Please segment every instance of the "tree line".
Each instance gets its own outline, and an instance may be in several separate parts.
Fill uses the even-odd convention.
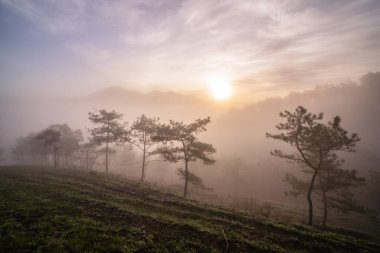
[[[188,124],[172,120],[167,123],[162,123],[159,118],[151,118],[141,114],[129,127],[127,122],[122,122],[123,115],[115,111],[100,110],[89,112],[88,117],[95,127],[89,129],[90,136],[84,144],[82,130],[73,130],[66,124],[58,124],[52,125],[36,134],[19,139],[13,152],[17,158],[27,154],[36,155],[42,157],[53,156],[54,166],[59,166],[59,158],[65,158],[66,166],[70,165],[71,156],[75,153],[79,153],[80,166],[90,169],[99,157],[105,157],[105,172],[109,173],[109,155],[116,152],[109,146],[113,144],[120,145],[129,144],[141,151],[141,182],[145,182],[147,166],[159,157],[167,161],[177,163],[182,161],[184,168],[178,168],[178,174],[184,181],[184,187],[183,196],[187,196],[189,183],[205,189],[202,179],[190,171],[189,163],[199,160],[208,165],[216,163],[212,156],[216,151],[212,144],[202,142],[198,139],[198,134],[207,130],[207,125],[211,122],[210,118],[198,119]],[[365,184],[365,179],[357,175],[357,170],[344,169],[344,160],[338,156],[343,152],[354,152],[360,139],[356,133],[350,134],[341,125],[341,119],[337,116],[327,123],[323,123],[323,113],[313,114],[303,107],[299,105],[294,112],[286,111],[280,113],[280,117],[285,120],[275,126],[280,132],[275,134],[267,133],[266,137],[287,143],[294,148],[294,153],[286,153],[276,148],[271,154],[297,165],[306,176],[307,180],[302,179],[291,173],[286,173],[284,179],[292,188],[285,193],[294,196],[305,195],[308,206],[308,224],[313,226],[314,208],[312,195],[316,194],[320,198],[323,209],[323,216],[322,227],[326,228],[329,207],[344,212],[356,211],[361,212],[367,212],[355,202],[351,189]]]
[[[93,123],[94,127],[89,130],[90,136],[86,142],[82,144],[84,139],[82,130],[73,130],[66,124],[58,124],[52,125],[41,131],[36,134],[32,133],[26,137],[17,140],[17,144],[13,151],[16,158],[20,160],[24,157],[30,155],[34,157],[40,157],[40,161],[46,161],[49,157],[53,157],[53,163],[55,167],[59,167],[59,160],[65,158],[67,168],[71,164],[70,162],[73,154],[78,154],[81,166],[90,170],[99,157],[104,157],[105,161],[105,172],[109,173],[109,155],[116,152],[109,146],[112,144],[120,145],[129,144],[137,148],[141,151],[141,176],[140,181],[144,183],[146,176],[146,170],[148,165],[155,160],[150,158],[159,156],[167,161],[177,163],[182,161],[184,165],[184,169],[179,167],[178,172],[180,177],[184,179],[184,198],[188,193],[188,183],[205,189],[202,179],[190,172],[189,163],[199,160],[208,165],[216,163],[212,156],[216,151],[212,144],[201,142],[198,137],[198,134],[207,130],[206,127],[210,122],[210,117],[203,119],[198,119],[193,122],[188,124],[172,120],[167,123],[161,123],[159,118],[152,118],[142,115],[128,127],[127,122],[122,122],[123,115],[115,111],[100,110],[98,111],[89,112],[89,120]]]

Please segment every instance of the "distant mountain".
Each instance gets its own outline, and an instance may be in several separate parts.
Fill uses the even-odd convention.
[[[51,124],[60,123],[66,123],[75,128],[85,129],[91,126],[88,120],[88,112],[101,109],[111,110],[115,110],[124,115],[123,119],[129,122],[133,122],[136,118],[142,114],[154,117],[159,117],[165,121],[171,119],[183,121],[192,121],[197,118],[211,116],[214,118],[225,111],[221,108],[207,101],[192,96],[188,96],[173,92],[168,92],[154,91],[147,93],[142,93],[137,91],[124,89],[120,87],[110,87],[84,97],[67,98],[59,97],[61,98],[6,97],[0,98],[0,148],[15,144],[16,138],[27,134],[33,131],[38,131]]]
[[[110,99],[123,100],[129,101],[130,99],[137,100],[141,99],[143,96],[143,94],[139,92],[133,90],[129,90],[116,86],[111,87],[105,88],[101,90],[91,94],[85,97],[85,98],[90,99],[102,99],[106,100]]]
[[[201,105],[211,104],[206,101],[200,99],[190,95],[183,95],[179,93],[173,92],[168,92],[154,91],[147,93],[143,93],[133,90],[129,90],[119,87],[115,86],[113,87],[109,87],[101,90],[86,97],[89,101],[115,102],[128,104],[153,106],[172,105],[179,105],[183,106],[192,105]]]

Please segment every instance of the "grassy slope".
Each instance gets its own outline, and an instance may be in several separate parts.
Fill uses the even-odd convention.
[[[32,251],[43,252],[225,252],[228,244],[228,252],[380,252],[380,245],[375,243],[333,233],[320,231],[300,225],[290,225],[253,217],[238,212],[207,206],[172,195],[168,195],[119,177],[74,170],[30,167],[1,167],[0,172],[0,252],[28,252]]]

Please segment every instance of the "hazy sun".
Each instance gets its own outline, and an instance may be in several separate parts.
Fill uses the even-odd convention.
[[[209,81],[209,88],[212,95],[215,99],[220,100],[225,100],[229,98],[231,96],[232,92],[232,87],[228,80],[225,78],[221,76],[215,76],[217,77],[210,78]]]

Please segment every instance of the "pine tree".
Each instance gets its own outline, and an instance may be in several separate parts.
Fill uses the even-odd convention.
[[[323,208],[323,214],[322,227],[325,229],[327,225],[328,212],[329,208],[333,208],[341,212],[346,213],[353,211],[365,213],[367,211],[355,202],[351,190],[352,188],[364,185],[365,179],[361,177],[358,177],[356,170],[343,169],[344,159],[338,159],[336,154],[332,153],[329,157],[324,160],[323,167],[319,170],[316,183],[314,187],[313,192],[320,196]],[[296,197],[301,194],[306,194],[310,182],[301,180],[292,174],[288,173],[285,177],[285,181],[291,185],[292,189],[286,193]],[[306,169],[306,173],[312,173],[312,171]]]
[[[42,140],[45,146],[52,149],[54,158],[54,167],[58,167],[58,152],[61,148],[60,142],[62,137],[62,133],[58,129],[52,128],[47,128],[36,135],[38,136],[34,137],[38,140]]]
[[[291,162],[297,163],[311,170],[312,176],[307,189],[307,198],[309,210],[309,215],[308,224],[313,225],[313,212],[312,193],[314,189],[314,185],[319,172],[324,168],[324,162],[326,162],[330,155],[336,152],[341,151],[353,152],[357,142],[359,141],[357,134],[348,135],[348,132],[340,126],[341,119],[337,116],[331,121],[326,124],[322,123],[323,116],[322,112],[318,115],[310,113],[302,106],[298,106],[294,112],[285,111],[280,113],[280,117],[284,118],[286,121],[277,125],[276,128],[282,132],[278,134],[271,134],[267,133],[267,137],[285,142],[296,148],[297,152],[294,154],[286,154],[279,150],[274,150],[271,154]]]
[[[107,111],[103,109],[96,112],[89,112],[89,120],[94,124],[98,126],[90,130],[91,135],[94,142],[99,145],[105,144],[105,163],[106,173],[108,173],[109,160],[108,155],[109,157],[109,144],[111,143],[118,142],[122,137],[125,133],[124,124],[119,122],[122,118],[122,114],[120,114],[115,111]]]
[[[125,140],[136,147],[142,151],[142,159],[141,178],[141,182],[144,182],[146,175],[146,169],[148,164],[154,160],[147,161],[149,160],[147,159],[155,153],[150,152],[152,148],[156,142],[152,138],[155,134],[157,130],[159,118],[153,118],[147,117],[143,114],[141,117],[137,118],[137,120],[133,123]]]
[[[210,144],[199,141],[196,135],[206,130],[206,125],[211,122],[209,117],[204,119],[197,119],[195,122],[188,124],[171,120],[169,124],[164,124],[159,127],[157,132],[153,139],[155,141],[162,141],[165,145],[158,148],[155,152],[161,155],[166,161],[175,162],[184,161],[185,165],[184,174],[185,183],[184,188],[184,197],[187,197],[189,177],[189,162],[198,160],[201,160],[204,164],[209,165],[215,163],[215,160],[211,158],[211,155],[216,152],[215,148]]]

